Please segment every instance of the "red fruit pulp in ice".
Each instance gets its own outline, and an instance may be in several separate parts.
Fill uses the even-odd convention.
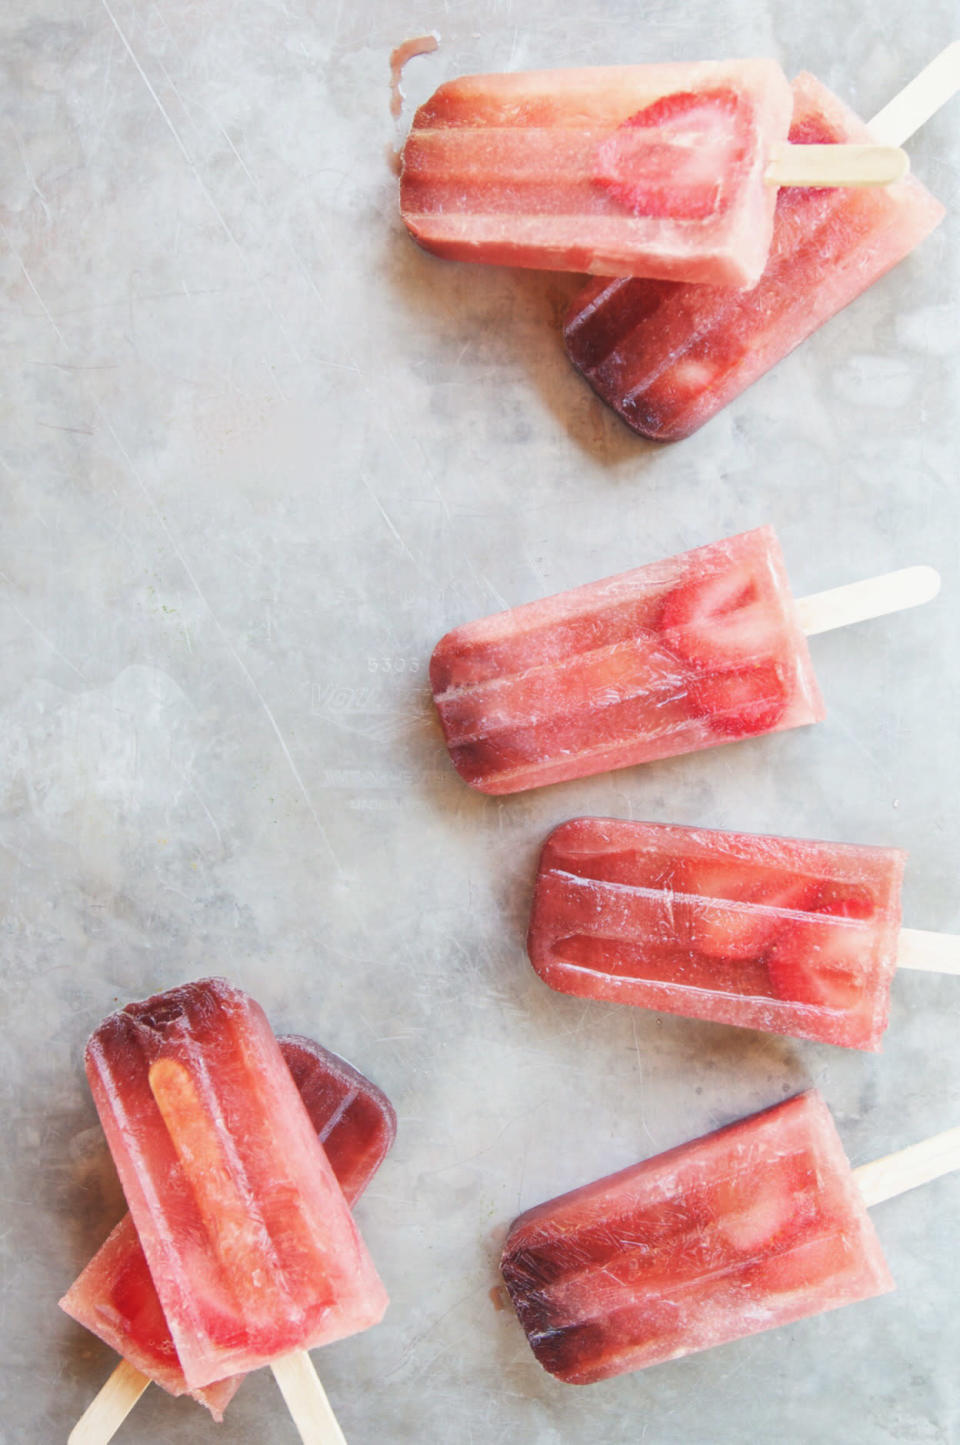
[[[864,940],[856,939],[852,946],[846,938],[837,940],[832,948],[820,937],[818,944],[811,944],[808,929],[801,927],[785,930],[772,946],[765,960],[771,981],[781,997],[829,1009],[844,1010],[854,1009],[863,997],[862,961],[859,956],[865,949]]]
[[[626,119],[598,148],[598,184],[624,208],[636,215],[671,217],[680,220],[701,220],[719,213],[731,200],[723,178],[742,167],[749,148],[751,118],[749,109],[733,90],[722,88],[698,93],[680,92],[665,96]]]
[[[841,883],[827,883],[820,890],[813,906],[813,911],[822,914],[855,919],[866,919],[871,917],[875,909],[875,900],[869,889],[861,885]]]
[[[693,679],[691,692],[700,714],[707,719],[714,731],[736,738],[770,731],[782,717],[787,705],[788,695],[779,667],[775,664],[767,663],[752,667],[704,674]]]

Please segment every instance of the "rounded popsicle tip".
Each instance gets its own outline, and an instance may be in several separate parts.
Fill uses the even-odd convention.
[[[927,565],[918,565],[904,570],[910,575],[912,591],[916,606],[932,600],[940,593],[942,582],[940,574],[934,567]]]

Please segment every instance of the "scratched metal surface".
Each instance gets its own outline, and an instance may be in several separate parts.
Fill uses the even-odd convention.
[[[923,248],[697,436],[661,451],[633,439],[566,367],[555,330],[567,279],[445,265],[417,251],[400,228],[388,151],[400,133],[388,111],[388,53],[402,38],[436,28],[441,49],[407,69],[410,99],[467,70],[762,53],[815,73],[869,114],[953,36],[947,0],[921,0],[905,26],[896,3],[788,6],[742,0],[451,3],[311,0],[6,0],[0,16],[2,428],[0,440],[0,784],[2,788],[4,1191],[1,1440],[60,1441],[113,1366],[111,1353],[60,1314],[55,1301],[123,1208],[81,1070],[84,1037],[115,1003],[208,971],[223,971],[262,1000],[276,1026],[318,1035],[387,1088],[401,1116],[398,1144],[358,1211],[394,1302],[382,1327],[325,1351],[318,1362],[351,1445],[398,1441],[518,1442],[945,1442],[960,1439],[957,1176],[875,1210],[898,1293],[654,1370],[577,1391],[542,1374],[511,1315],[490,1302],[499,1240],[517,1210],[816,1082],[825,1090],[854,1163],[958,1122],[960,979],[899,978],[885,1053],[870,1057],[552,995],[535,978],[521,947],[535,852],[550,826],[582,811],[898,845],[910,850],[904,919],[917,927],[960,929],[956,737],[960,668],[957,618],[957,107],[933,120],[910,146],[915,169],[954,213]],[[471,793],[448,767],[424,682],[431,645],[450,625],[767,521],[777,525],[798,593],[919,560],[943,569],[945,592],[932,606],[813,643],[829,716],[822,726],[496,802]],[[277,1391],[267,1375],[246,1382],[220,1431],[193,1405],[150,1390],[117,1439],[146,1442],[293,1441]]]

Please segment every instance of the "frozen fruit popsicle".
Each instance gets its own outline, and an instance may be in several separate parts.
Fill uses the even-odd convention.
[[[771,240],[777,181],[837,185],[838,177],[866,184],[880,184],[903,172],[906,156],[872,147],[830,155],[786,145],[792,102],[785,75],[772,59],[592,68],[466,77],[444,84],[416,114],[401,163],[401,214],[413,237],[430,252],[453,259],[610,275],[650,276],[733,286],[753,286],[763,270]]]
[[[563,992],[877,1051],[888,1020],[890,986],[895,968],[900,924],[900,889],[906,855],[898,850],[744,834],[601,818],[577,818],[558,827],[547,839],[540,862],[528,940],[530,958],[544,982]]]
[[[123,1218],[60,1302],[62,1309],[112,1347],[148,1381],[154,1380],[175,1396],[189,1390],[130,1214]],[[280,1036],[278,1043],[346,1200],[352,1206],[369,1183],[393,1141],[396,1129],[395,1113],[387,1097],[348,1062],[303,1036]],[[233,1376],[192,1392],[219,1419],[242,1380],[242,1376]]]
[[[381,1318],[387,1299],[277,1043],[260,1008],[246,994],[217,978],[184,985],[112,1014],[92,1035],[85,1054],[89,1082],[188,1387],[193,1390],[269,1363],[280,1377],[282,1359],[369,1327]]]
[[[483,792],[502,794],[627,766],[818,721],[825,715],[804,635],[929,598],[940,584],[931,569],[914,569],[793,603],[780,550],[772,528],[764,527],[454,629],[437,644],[430,665],[430,682],[451,758],[462,778]],[[834,605],[848,595],[860,608],[842,612]]]
[[[852,1173],[828,1109],[818,1092],[814,1090],[525,1212],[511,1226],[501,1259],[502,1275],[535,1356],[544,1368],[569,1384],[586,1384],[668,1360],[893,1290],[894,1286],[865,1206],[960,1167],[960,1128]]]
[[[572,303],[564,323],[564,342],[569,358],[601,398],[635,431],[653,440],[672,441],[692,433],[909,253],[940,223],[945,209],[915,178],[907,177],[886,188],[819,190],[791,186],[779,191],[769,260],[757,285],[751,291],[735,291],[727,286],[697,286],[669,280],[611,279],[591,281]],[[810,74],[795,79],[792,142],[827,144],[870,139],[871,131],[837,98]],[[883,132],[883,138],[906,139],[906,132]]]

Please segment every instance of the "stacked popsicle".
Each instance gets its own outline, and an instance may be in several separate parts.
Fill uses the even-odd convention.
[[[123,1400],[101,1403],[91,1424],[77,1426],[76,1440],[105,1440],[150,1378],[174,1393],[191,1392],[219,1418],[245,1371],[271,1364],[304,1439],[326,1406],[304,1351],[376,1324],[388,1301],[349,1212],[392,1142],[396,1119],[387,1099],[351,1067],[305,1038],[275,1039],[261,1010],[249,997],[220,979],[187,984],[112,1014],[93,1035],[87,1049],[87,1074],[131,1210],[61,1302],[65,1310],[117,1348],[131,1367],[121,1378]],[[104,1413],[112,1409],[111,1428],[105,1434]]]
[[[945,209],[915,178],[907,177],[888,188],[817,190],[792,186],[779,191],[769,257],[758,283],[749,291],[655,280],[605,279],[591,283],[573,300],[564,322],[564,343],[570,360],[598,394],[636,432],[655,441],[679,440],[696,430],[816,330],[904,258],[941,222]],[[868,128],[814,77],[804,73],[793,82],[794,104],[790,136],[797,145],[864,140],[879,133],[876,120]]]
[[[400,209],[407,228],[423,248],[452,259],[590,273],[598,277],[574,300],[563,327],[567,354],[594,389],[638,433],[669,441],[688,435],[910,252],[939,224],[945,210],[920,183],[904,175],[907,159],[897,148],[960,87],[960,43],[939,56],[867,126],[810,74],[789,83],[773,60],[663,64],[464,77],[441,86],[415,116],[402,156]]]

